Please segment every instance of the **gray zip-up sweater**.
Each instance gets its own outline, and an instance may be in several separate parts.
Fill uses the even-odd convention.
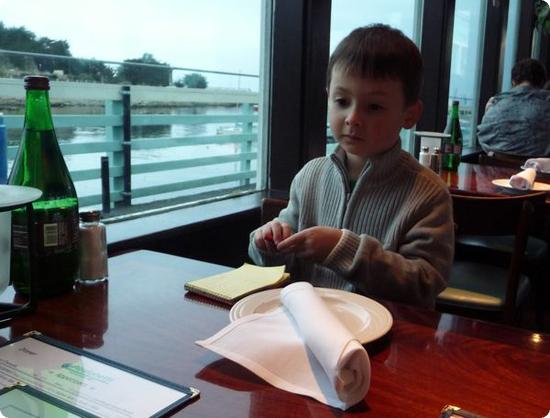
[[[400,143],[384,154],[373,157],[367,162],[352,192],[343,160],[343,150],[338,147],[332,155],[315,159],[305,165],[292,182],[288,207],[280,212],[278,219],[289,224],[295,232],[314,226],[325,226],[343,229],[342,237],[333,250],[321,264],[291,256],[261,251],[254,244],[254,230],[250,237],[249,256],[259,265],[286,264],[294,281],[305,280],[317,286],[352,290],[368,296],[432,307],[438,294],[446,287],[454,254],[454,226],[452,218],[452,202],[447,188],[438,175],[420,165],[411,155],[401,150]]]

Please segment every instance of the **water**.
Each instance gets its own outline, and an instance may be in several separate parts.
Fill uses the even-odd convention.
[[[133,150],[131,159],[132,167],[142,164],[175,161],[179,160],[235,154],[240,153],[240,144],[207,144],[206,145],[184,146],[144,150]],[[132,175],[132,189],[155,186],[230,174],[240,171],[240,162],[235,162],[207,166],[170,170]],[[133,126],[132,131],[132,138],[163,138],[193,136],[212,136],[222,133],[232,133],[241,129],[234,123],[202,123],[186,125],[144,126]],[[196,107],[157,107],[132,109],[132,114],[241,114],[241,109],[236,106],[198,106]],[[86,143],[107,142],[106,129],[102,127],[80,127],[76,128],[55,128],[59,143]],[[148,203],[156,200],[173,198],[238,186],[238,182],[232,182],[191,189],[184,191],[164,193],[156,195],[131,199],[134,204]],[[65,160],[70,171],[94,169],[99,169],[101,157],[107,155],[106,152],[85,154],[65,155]],[[104,114],[103,106],[97,106],[75,106],[55,107],[51,110],[54,115],[67,114]],[[79,198],[101,194],[101,179],[74,181]],[[18,144],[22,131],[13,129],[8,132],[10,145]],[[251,161],[251,170],[256,170],[256,161]],[[97,204],[83,207],[88,209],[101,207]],[[115,165],[110,155],[110,166]],[[6,111],[13,114],[22,113],[15,111]],[[257,151],[254,143],[252,151]]]

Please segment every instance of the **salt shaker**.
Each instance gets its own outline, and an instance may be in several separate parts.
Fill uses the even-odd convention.
[[[79,282],[88,283],[103,281],[108,277],[107,250],[106,233],[105,225],[100,221],[101,211],[88,211],[80,213],[80,263]]]
[[[429,147],[425,146],[423,146],[420,153],[419,154],[419,163],[424,166],[428,168],[430,168],[430,159]]]
[[[434,147],[433,153],[431,154],[430,163],[430,168],[437,173],[439,173],[441,168],[441,156],[440,152],[439,147]]]

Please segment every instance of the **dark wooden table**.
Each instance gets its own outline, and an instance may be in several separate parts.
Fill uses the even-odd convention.
[[[508,179],[518,171],[513,168],[467,163],[461,162],[456,172],[441,170],[440,177],[448,186],[451,192],[491,195],[496,195],[511,194],[508,191],[492,184],[492,181],[498,179]],[[536,182],[550,183],[550,177],[546,175],[543,177],[537,175]],[[550,194],[548,194],[546,205],[550,205]]]
[[[384,303],[393,314],[394,325],[389,335],[367,347],[372,361],[372,384],[365,400],[345,413],[310,399],[276,389],[243,368],[194,344],[195,340],[210,336],[229,323],[227,308],[211,305],[206,300],[188,297],[183,284],[188,280],[224,271],[227,267],[146,251],[138,251],[109,259],[110,277],[108,283],[97,286],[78,287],[74,292],[41,302],[37,312],[13,321],[0,330],[0,337],[11,339],[31,330],[37,330],[49,336],[182,385],[190,385],[201,390],[201,398],[178,412],[177,416],[202,417],[320,417],[351,416],[386,417],[438,417],[441,407],[450,403],[489,417],[544,417],[550,409],[550,336],[392,303]]]

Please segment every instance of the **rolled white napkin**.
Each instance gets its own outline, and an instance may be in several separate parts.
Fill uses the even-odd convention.
[[[536,168],[527,168],[526,169],[510,177],[509,182],[511,187],[521,190],[530,190],[533,186],[536,176]]]
[[[526,160],[523,166],[525,168],[534,168],[539,172],[546,173],[550,173],[550,158],[532,158],[527,160]]]
[[[311,285],[305,282],[297,282],[281,290],[281,299],[283,306],[269,313],[245,316],[232,323],[208,339],[196,343],[242,365],[273,385],[284,390],[308,396],[326,404],[344,410],[364,399],[370,385],[370,363],[367,352],[363,347],[327,307]]]

